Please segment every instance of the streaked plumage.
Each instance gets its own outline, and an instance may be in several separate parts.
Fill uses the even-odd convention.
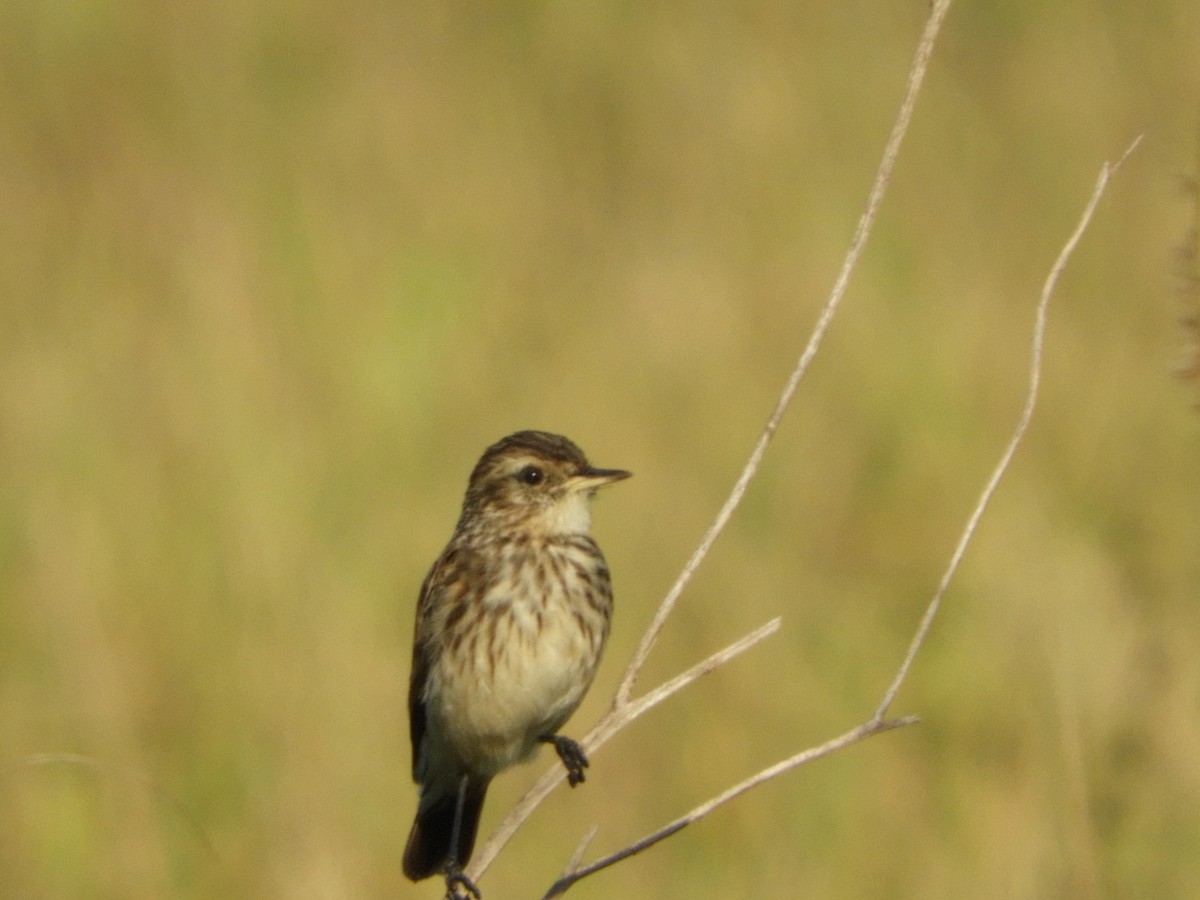
[[[422,786],[418,811],[404,855],[404,873],[414,881],[440,873],[461,884],[461,869],[470,857],[488,784],[502,770],[532,757],[541,742],[553,743],[567,768],[572,786],[581,780],[587,762],[577,744],[556,734],[579,704],[592,681],[609,632],[613,601],[608,568],[596,542],[589,535],[591,498],[600,486],[628,477],[627,471],[594,469],[577,446],[562,436],[523,430],[488,447],[471,474],[461,516],[451,540],[426,577],[418,601],[409,703],[414,779]],[[457,846],[452,848],[456,811],[461,806]]]

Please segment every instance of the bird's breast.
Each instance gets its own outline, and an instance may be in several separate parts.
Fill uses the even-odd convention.
[[[501,769],[530,755],[536,749],[538,736],[555,732],[578,705],[593,679],[609,630],[611,595],[607,568],[596,544],[584,535],[558,541],[510,543],[497,548],[500,566],[456,626],[462,630],[449,638],[439,658],[431,706],[439,714],[451,743],[480,767]]]

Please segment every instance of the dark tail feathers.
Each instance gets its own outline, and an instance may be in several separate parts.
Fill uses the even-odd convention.
[[[446,863],[451,859],[451,848],[458,797],[456,791],[437,798],[427,804],[422,803],[410,832],[403,857],[403,872],[411,881],[418,881],[446,871]],[[487,780],[480,782],[467,782],[458,837],[458,846],[453,858],[458,867],[465,867],[473,850],[488,784]]]

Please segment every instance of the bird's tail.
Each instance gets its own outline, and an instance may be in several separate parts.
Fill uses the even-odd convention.
[[[403,863],[404,874],[412,881],[418,881],[446,871],[446,863],[451,860],[456,816],[459,808],[459,791],[456,790],[421,802],[405,848]],[[465,867],[473,851],[489,779],[479,780],[467,780],[462,789],[461,817],[459,821],[457,847],[453,853],[453,862],[459,867]]]

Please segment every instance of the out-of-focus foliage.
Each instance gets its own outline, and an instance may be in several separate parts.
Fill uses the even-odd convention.
[[[614,569],[619,611],[610,656],[574,731],[594,720],[651,611],[729,488],[809,330],[850,237],[900,95],[925,3],[518,4],[15,2],[0,11],[0,896],[17,898],[435,898],[437,884],[407,885],[398,860],[413,808],[404,706],[413,600],[425,569],[450,533],[470,465],[488,442],[524,426],[568,433],[598,462],[637,473],[597,504],[595,529]],[[644,677],[648,686],[778,613],[782,634],[650,715],[597,754],[584,788],[555,793],[482,884],[490,900],[541,895],[592,822],[599,853],[640,835],[739,778],[865,718],[886,685],[1022,400],[1034,299],[1103,162],[1146,131],[1061,284],[1051,314],[1042,407],[896,709],[924,721],[773,783],[645,855],[578,886],[578,897],[1192,897],[1200,895],[1200,433],[1190,391],[1170,375],[1183,337],[1172,251],[1185,235],[1200,102],[1200,9],[1194,1],[960,3],[951,14],[876,234],[842,311],[741,512],[685,597]],[[540,770],[531,766],[496,782],[484,829]]]

